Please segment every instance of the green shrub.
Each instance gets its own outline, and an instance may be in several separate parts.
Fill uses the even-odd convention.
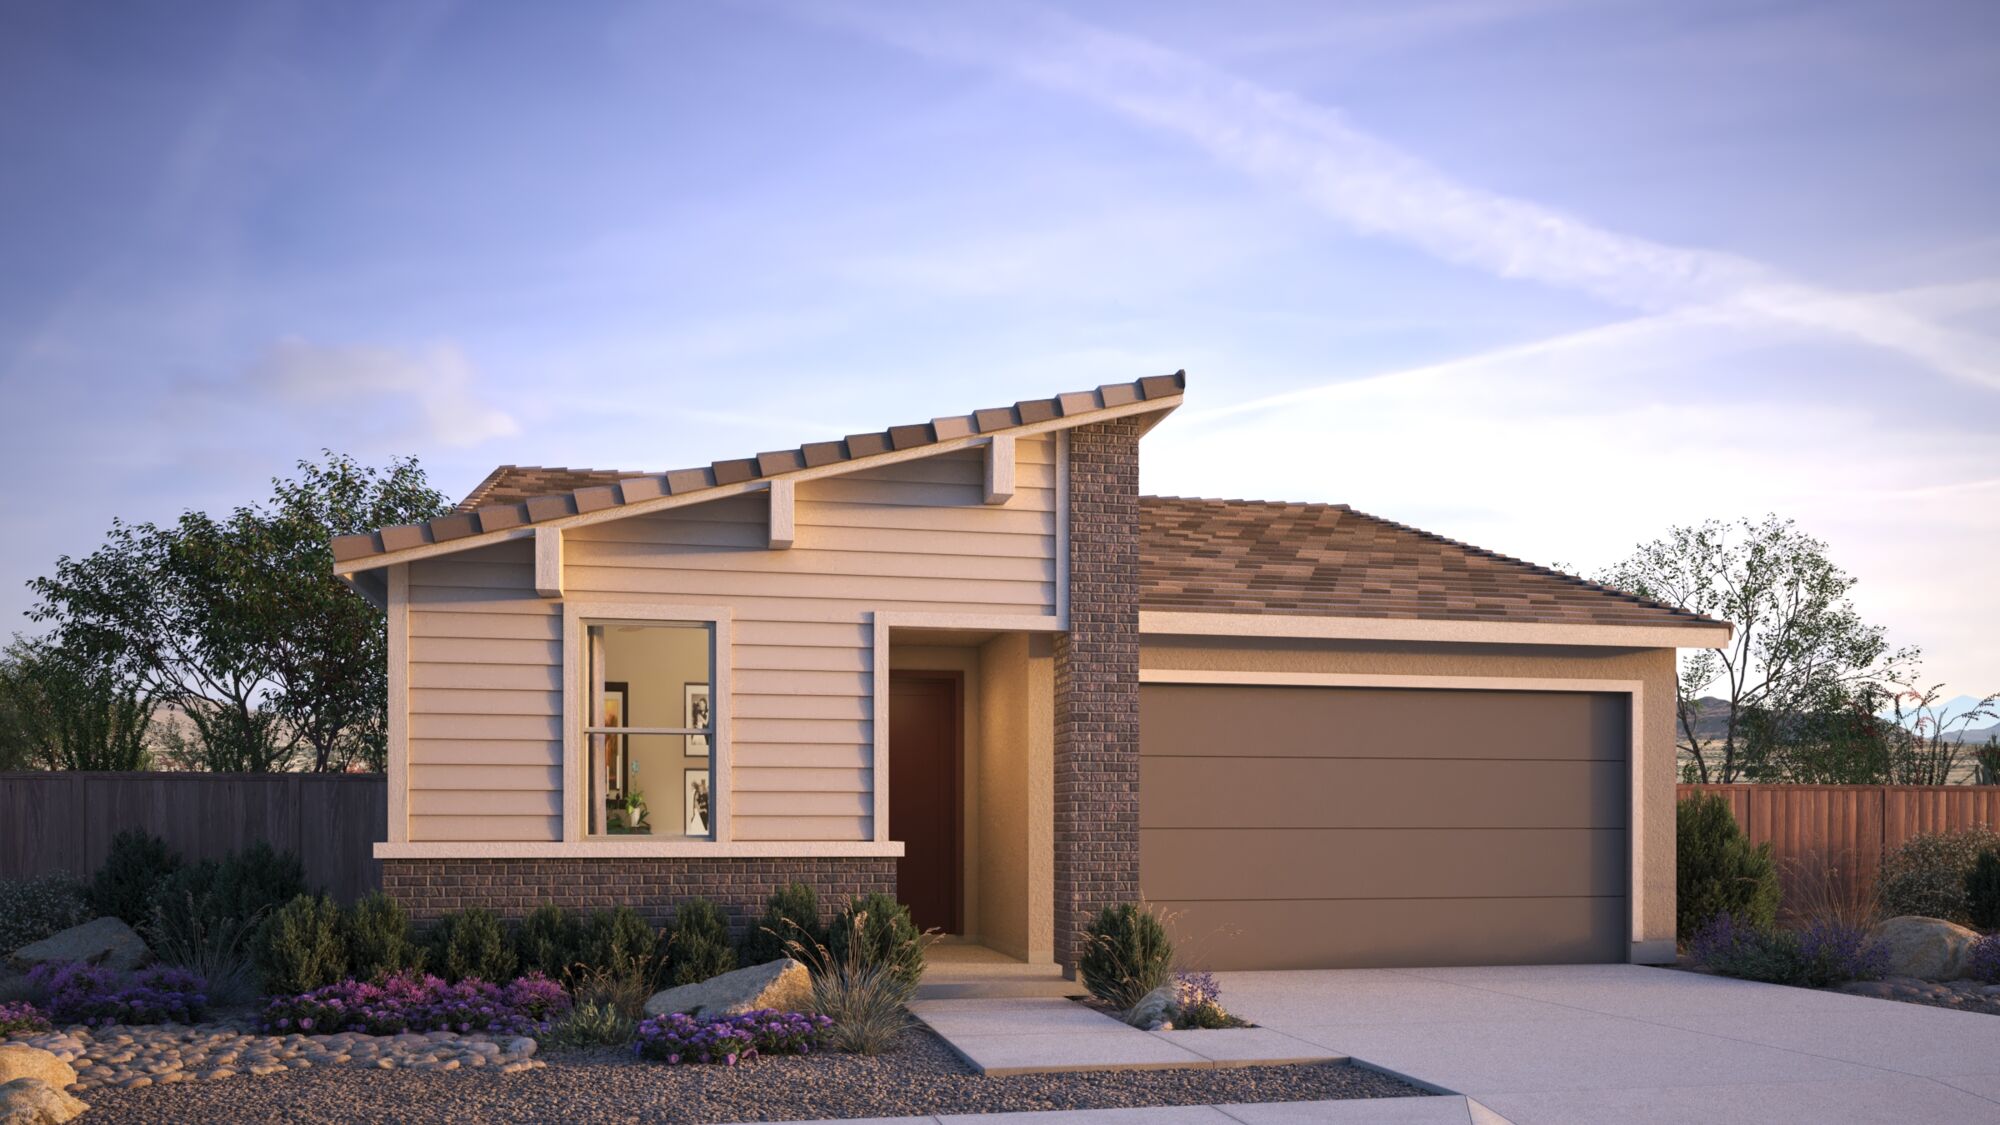
[[[421,970],[425,961],[425,949],[413,940],[407,914],[400,904],[379,891],[363,899],[342,914],[341,929],[350,974],[356,979],[370,981],[408,970]]]
[[[600,974],[621,982],[637,982],[640,987],[651,988],[658,976],[656,949],[659,938],[642,917],[629,906],[593,911],[584,922],[576,972],[580,974]]]
[[[737,955],[730,943],[726,917],[716,904],[704,897],[694,897],[683,902],[678,909],[666,937],[664,956],[665,983],[670,987],[698,983],[737,968]]]
[[[515,954],[507,941],[501,921],[490,911],[476,907],[443,916],[431,930],[428,962],[432,970],[454,984],[469,977],[500,985],[515,977]]]
[[[530,913],[515,930],[514,943],[520,972],[538,971],[553,979],[569,982],[580,959],[583,935],[583,922],[577,913],[552,904],[544,904]]]
[[[141,830],[127,829],[114,838],[104,864],[97,873],[91,891],[94,908],[99,915],[115,916],[136,927],[146,921],[150,913],[150,896],[161,882],[181,868],[181,858],[164,841]]]
[[[1768,929],[1774,926],[1782,888],[1769,844],[1751,845],[1736,823],[1727,801],[1717,795],[1697,793],[1679,803],[1677,811],[1677,934],[1685,942],[1713,918],[1724,913],[1751,926]]]
[[[2000,850],[1989,850],[1981,852],[1966,875],[1964,884],[1967,903],[1967,914],[1973,925],[1983,931],[2000,930]]]
[[[1093,996],[1123,1013],[1131,1010],[1146,996],[1170,981],[1173,950],[1161,921],[1141,904],[1126,903],[1103,908],[1086,928],[1084,946],[1078,964],[1079,979]]]
[[[761,917],[751,926],[742,943],[739,960],[742,965],[751,966],[769,963],[792,955],[792,943],[807,947],[825,942],[816,893],[810,885],[794,881],[771,896]]]
[[[914,988],[920,982],[924,969],[924,941],[912,922],[908,909],[888,895],[878,892],[851,903],[838,914],[829,928],[828,947],[833,959],[844,962],[855,948],[861,964],[882,964]]]
[[[155,906],[169,915],[193,909],[201,920],[212,926],[230,920],[256,927],[265,918],[307,891],[300,861],[293,853],[276,851],[260,841],[220,861],[206,860],[177,869],[156,884],[148,896],[148,919],[154,918]]]
[[[1971,922],[1966,880],[1982,852],[2000,849],[2000,833],[1981,827],[1944,833],[1922,834],[1910,838],[1884,858],[1878,884],[1883,911],[1886,916],[1913,915],[1940,918],[1963,924]]]
[[[18,949],[95,918],[90,889],[66,873],[20,879],[0,880],[0,959]]]
[[[294,995],[340,981],[347,976],[347,955],[342,936],[341,911],[329,897],[299,895],[269,915],[262,928],[258,960],[265,992],[270,995]]]
[[[295,853],[277,851],[267,843],[259,841],[225,859],[218,865],[213,890],[220,907],[241,918],[273,913],[300,896],[308,893],[301,861]]]

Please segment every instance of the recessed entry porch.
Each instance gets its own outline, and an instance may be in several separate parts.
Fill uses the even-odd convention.
[[[936,929],[948,937],[933,948],[927,979],[938,985],[987,979],[1060,979],[1054,959],[1053,729],[1054,725],[1053,635],[1047,632],[893,627],[888,633],[888,836],[906,846],[897,868],[898,895],[920,929]]]

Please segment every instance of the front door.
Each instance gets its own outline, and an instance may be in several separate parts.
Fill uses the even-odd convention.
[[[936,928],[948,933],[960,932],[961,829],[960,825],[961,679],[957,672],[891,672],[890,700],[890,838],[905,843],[905,854],[897,862],[898,898],[910,911],[919,930]]]

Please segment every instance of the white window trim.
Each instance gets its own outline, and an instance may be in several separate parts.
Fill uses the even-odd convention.
[[[1395,674],[1290,672],[1141,668],[1139,683],[1275,686],[1301,686],[1626,694],[1629,701],[1627,742],[1628,844],[1627,882],[1629,958],[1635,963],[1655,963],[1661,959],[1660,943],[1645,940],[1644,783],[1641,775],[1646,694],[1643,681],[1532,677],[1404,675]],[[1671,960],[1671,940],[1663,953]]]
[[[563,834],[561,855],[728,855],[734,842],[731,814],[731,696],[732,610],[725,606],[573,600],[563,602]],[[589,716],[588,626],[606,623],[705,625],[710,631],[711,753],[711,839],[637,840],[589,836],[584,797],[590,790],[587,720]]]

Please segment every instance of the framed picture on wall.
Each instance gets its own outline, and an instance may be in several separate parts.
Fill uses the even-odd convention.
[[[710,685],[706,682],[687,682],[684,688],[684,728],[711,728],[712,714],[710,696]],[[710,740],[708,734],[693,734],[686,736],[686,755],[692,757],[706,757],[710,755]]]
[[[711,806],[709,769],[685,769],[685,834],[689,836],[706,836],[710,834],[710,814]]]
[[[627,748],[624,734],[608,734],[603,735],[607,782],[606,798],[608,803],[621,802],[626,788],[628,773]],[[607,681],[603,690],[603,713],[599,724],[608,727],[624,727],[630,725],[628,683]]]

